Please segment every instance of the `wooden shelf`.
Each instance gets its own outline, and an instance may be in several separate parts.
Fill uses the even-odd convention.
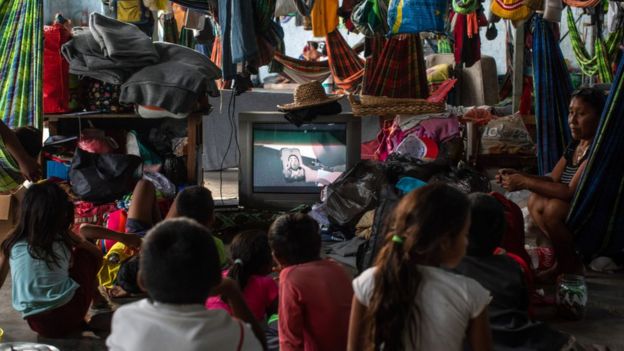
[[[187,150],[187,180],[189,184],[198,184],[198,178],[197,176],[198,166],[202,161],[200,158],[201,153],[198,152],[202,145],[202,113],[192,113],[186,118],[187,122],[188,149]],[[49,129],[50,135],[58,135],[58,125],[61,120],[94,119],[108,120],[123,119],[144,119],[133,113],[99,113],[95,114],[81,113],[71,113],[69,114],[50,114],[44,115],[44,122]],[[145,119],[150,121],[155,119]]]

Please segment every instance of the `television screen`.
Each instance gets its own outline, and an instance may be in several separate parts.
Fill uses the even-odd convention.
[[[318,193],[322,187],[334,181],[345,171],[347,162],[347,125],[343,123],[315,123],[305,124],[299,127],[289,124],[279,123],[253,123],[252,131],[253,145],[253,191],[259,193]]]

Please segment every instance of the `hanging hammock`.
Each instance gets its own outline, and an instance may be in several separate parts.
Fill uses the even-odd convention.
[[[318,81],[322,82],[330,76],[331,72],[327,61],[307,61],[295,59],[287,56],[279,52],[275,52],[273,59],[283,65],[283,73],[292,80],[299,84],[307,83],[313,81]]]
[[[43,43],[43,2],[39,0],[2,0],[0,4],[0,111],[2,120],[11,128],[30,125],[38,128],[42,128],[42,95]]]
[[[419,34],[402,34],[393,36],[385,42],[384,48],[379,58],[374,60],[374,64],[366,68],[364,75],[364,83],[363,95],[382,96],[393,98],[427,98],[428,94],[428,86],[426,76],[426,71],[421,40]]]
[[[329,65],[333,78],[335,84],[344,90],[351,91],[361,83],[364,72],[364,60],[360,58],[357,54],[347,43],[337,29],[326,36],[326,45]]]
[[[621,253],[624,248],[624,163],[621,158],[624,151],[624,118],[624,58],[622,58],[609,94],[590,152],[588,162],[573,199],[567,225],[574,234],[577,249],[588,259],[601,255],[609,255]]]
[[[610,83],[612,80],[612,73],[610,64],[613,60],[621,41],[624,36],[624,28],[620,27],[619,31],[611,32],[608,36],[605,42],[601,37],[597,38],[595,44],[595,52],[594,56],[590,56],[585,47],[585,44],[580,37],[570,6],[567,9],[567,22],[573,51],[580,67],[583,73],[588,76],[595,76],[597,73],[603,83]]]
[[[569,103],[572,90],[571,80],[558,42],[554,36],[550,24],[539,15],[535,15],[533,21],[533,59],[535,102],[535,110],[537,125],[537,145],[539,174],[543,175],[551,171],[559,160],[570,140],[570,132],[567,120]]]
[[[601,0],[563,0],[564,3],[572,7],[583,8],[595,7],[596,6],[601,3]]]

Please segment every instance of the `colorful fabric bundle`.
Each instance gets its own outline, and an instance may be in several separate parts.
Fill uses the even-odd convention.
[[[421,40],[419,34],[405,34],[394,36],[387,40],[383,50],[379,58],[374,60],[374,64],[367,68],[364,74],[365,78],[365,85],[362,94],[376,96],[383,96],[393,98],[427,98],[428,94],[428,87],[425,70],[426,70],[423,55],[423,50]]]
[[[528,6],[528,1],[520,0],[492,0],[490,8],[492,13],[501,18],[515,21],[524,20],[528,18],[532,14],[533,10]]]
[[[0,116],[7,126],[14,128],[29,125],[42,128],[43,34],[43,2],[38,0],[5,0],[0,3],[0,112]]]
[[[445,0],[391,0],[388,9],[388,25],[392,34],[430,32],[444,32],[445,19],[448,12],[448,2]]]
[[[601,3],[601,0],[563,0],[563,2],[570,6],[580,8],[585,8],[594,7]]]
[[[292,80],[299,84],[307,83],[313,81],[323,81],[330,76],[331,72],[327,61],[305,61],[292,58],[285,55],[279,52],[275,52],[274,60],[283,65],[283,73]]]
[[[567,9],[567,20],[573,52],[582,71],[585,75],[592,76],[598,74],[602,83],[610,83],[613,77],[610,65],[614,58],[620,43],[624,37],[624,28],[620,26],[618,30],[609,34],[606,41],[599,37],[595,42],[595,53],[593,57],[589,55],[577,29],[573,14],[569,6]]]
[[[364,74],[364,60],[360,58],[357,54],[347,43],[337,29],[326,36],[326,45],[329,65],[335,84],[342,89],[351,91],[360,83]]]
[[[332,32],[338,27],[339,18],[338,17],[338,0],[315,0],[310,15],[311,16],[313,35],[316,37],[323,37]]]
[[[351,20],[357,30],[358,31],[365,36],[370,37],[381,35],[385,35],[389,29],[387,23],[387,7],[382,5],[379,0],[363,0],[355,6],[351,14]]]
[[[430,32],[444,32],[446,17],[448,10],[448,2],[445,0],[391,0],[388,9],[388,24],[392,34]]]
[[[537,141],[538,169],[541,176],[551,172],[563,154],[568,144],[572,140],[567,119],[571,94],[573,90],[571,80],[561,49],[552,29],[553,24],[543,19],[541,15],[535,15],[533,21],[533,75],[535,98],[535,111],[537,127]]]
[[[466,67],[470,67],[475,63],[481,59],[480,42],[480,35],[474,35],[475,30],[478,34],[478,25],[475,21],[474,14],[467,15],[459,13],[452,13],[451,17],[454,24],[453,32],[454,38],[454,51],[455,61],[458,65],[464,63]]]
[[[568,220],[568,226],[575,236],[576,248],[588,259],[601,255],[621,254],[624,247],[624,163],[621,156],[624,151],[624,118],[624,57],[620,63],[592,145],[586,167],[573,199]]]

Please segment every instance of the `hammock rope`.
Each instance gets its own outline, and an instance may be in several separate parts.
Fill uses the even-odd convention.
[[[43,6],[41,1],[33,0],[5,0],[0,3],[0,107],[2,120],[11,128],[30,125],[38,128],[42,128],[42,118],[43,42]]]
[[[624,163],[621,158],[624,148],[624,118],[624,57],[622,57],[604,109],[601,118],[590,152],[589,158],[573,199],[568,219],[568,226],[574,235],[577,249],[588,259],[596,256],[621,254],[624,247]]]
[[[349,91],[353,90],[361,83],[364,73],[364,61],[347,43],[337,29],[326,36],[326,43],[329,67],[331,71],[335,84],[342,89]]]
[[[620,29],[609,34],[606,41],[599,37],[595,43],[595,54],[591,57],[585,48],[585,44],[581,38],[576,25],[573,14],[569,6],[567,9],[567,21],[572,48],[582,73],[588,76],[592,76],[599,75],[600,79],[603,83],[610,83],[613,77],[610,65],[616,53],[620,43],[624,37],[624,28],[620,27]]]
[[[570,98],[572,91],[572,83],[558,42],[555,38],[549,23],[540,16],[535,16],[533,20],[533,59],[535,102],[535,110],[537,125],[537,149],[539,174],[544,175],[550,172],[559,160],[571,138],[567,120]]]

